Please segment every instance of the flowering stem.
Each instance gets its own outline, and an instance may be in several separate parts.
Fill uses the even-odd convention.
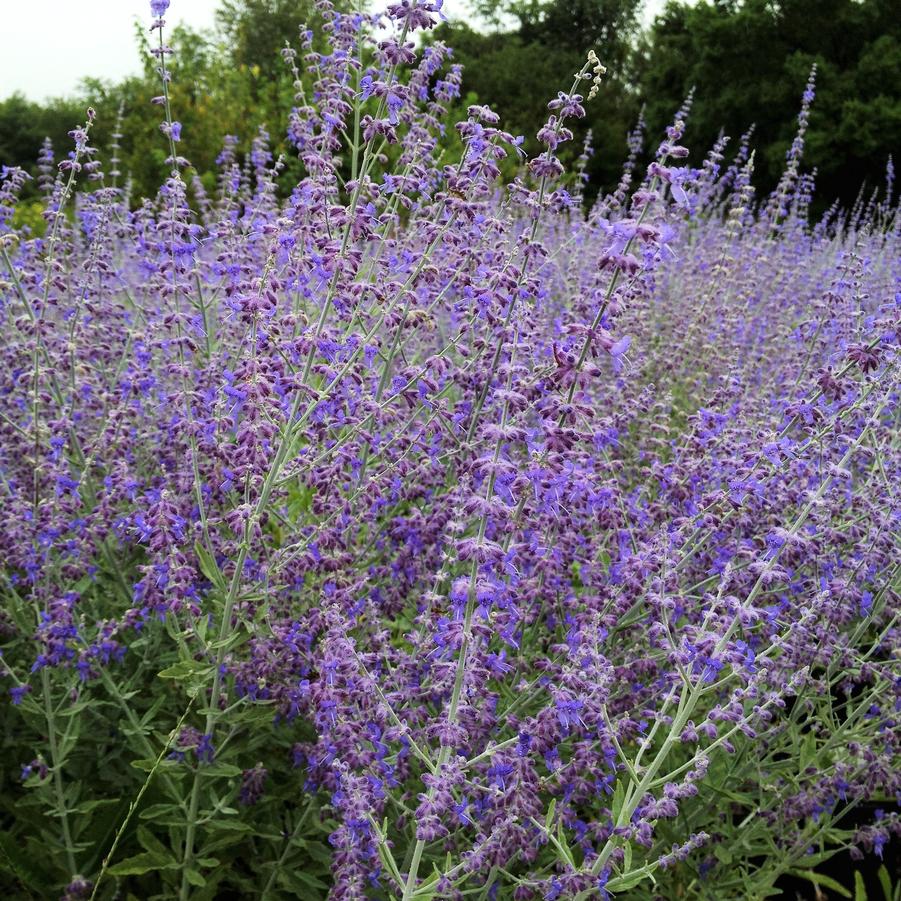
[[[705,689],[703,678],[699,677],[693,687],[684,686],[676,714],[661,747],[647,768],[639,785],[631,789],[627,789],[622,808],[614,826],[620,828],[630,822],[632,816],[651,786],[669,754],[671,748],[683,731]],[[788,531],[790,535],[796,534],[806,520],[813,507],[821,499],[832,483],[834,474],[825,479],[799,514]],[[761,591],[764,584],[766,574],[774,567],[785,545],[782,545],[768,561],[745,601],[745,606],[750,605]],[[615,841],[611,837],[606,843],[590,868],[595,877],[600,874],[615,849]],[[717,641],[712,657],[720,655],[739,624],[739,616],[736,612],[730,625]],[[835,468],[842,469],[863,441],[869,428],[865,427]],[[575,901],[583,901],[589,896],[583,892],[576,896]]]
[[[51,759],[54,789],[56,797],[57,814],[60,818],[63,838],[70,875],[77,873],[74,846],[71,834],[62,777],[62,761],[59,750],[55,720],[51,697],[51,686],[48,668],[44,666],[41,671],[42,691],[45,715],[48,731],[48,741]]]
[[[111,864],[120,840],[139,805],[156,772],[160,766],[166,754],[180,732],[182,726],[189,715],[194,700],[192,697],[175,727],[170,733],[134,800],[130,803],[128,811],[115,836],[109,851],[103,860],[100,872],[95,882],[90,897],[90,901],[95,900],[101,882]]]

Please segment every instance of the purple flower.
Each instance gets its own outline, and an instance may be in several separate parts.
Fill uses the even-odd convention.
[[[767,786],[749,829],[778,836],[785,854],[803,859],[816,818],[898,795],[897,593],[892,590],[899,527],[897,414],[899,210],[887,191],[814,220],[813,179],[800,165],[814,81],[809,82],[784,176],[773,198],[755,197],[752,137],[714,142],[698,168],[683,166],[690,96],[641,167],[646,124],[633,128],[619,184],[592,200],[590,137],[573,153],[566,146],[585,110],[579,84],[554,86],[533,159],[488,106],[469,105],[448,137],[464,78],[446,46],[411,33],[437,23],[439,3],[398,0],[386,18],[319,5],[325,28],[281,54],[295,88],[284,135],[227,136],[203,179],[181,155],[168,159],[162,184],[147,200],[124,188],[91,144],[94,115],[72,129],[69,148],[41,148],[34,195],[21,166],[0,171],[0,514],[2,674],[10,695],[7,761],[26,781],[10,790],[34,809],[15,829],[25,847],[42,842],[73,897],[84,893],[65,847],[81,860],[92,800],[139,794],[148,774],[132,765],[135,753],[151,758],[194,698],[152,786],[160,801],[190,797],[193,804],[149,808],[136,837],[146,853],[170,855],[194,884],[231,835],[239,885],[223,870],[219,889],[255,894],[254,864],[309,850],[332,898],[484,892],[499,899],[606,897],[634,867],[655,866],[658,895],[670,898],[691,873],[755,865],[723,810],[762,773]],[[899,820],[889,809],[853,836],[854,853],[883,855]],[[164,158],[183,132],[167,115],[155,139]],[[161,79],[179,79],[167,46],[155,47]],[[40,222],[20,205],[40,198]],[[169,3],[153,3],[156,31]],[[695,854],[714,835],[717,855]],[[159,895],[159,873],[143,879]]]
[[[398,115],[403,107],[403,102],[402,98],[393,92],[388,92],[386,99],[386,104],[389,115],[389,121],[391,125],[397,125],[399,121]]]
[[[373,95],[374,91],[375,85],[372,75],[367,74],[360,79],[360,99],[364,101]]]
[[[195,753],[199,762],[211,764],[213,761],[215,753],[212,741],[213,736],[209,734],[203,734],[200,738],[195,749]]]
[[[13,705],[18,706],[20,705],[25,695],[31,692],[31,687],[28,685],[24,685],[20,686],[12,686],[9,690]]]
[[[257,764],[254,768],[243,771],[242,775],[241,786],[239,793],[239,798],[242,804],[249,806],[256,804],[263,795],[264,786],[268,775],[267,770],[261,764]]]

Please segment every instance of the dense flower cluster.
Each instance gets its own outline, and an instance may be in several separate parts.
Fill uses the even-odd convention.
[[[209,197],[177,150],[182,129],[169,108],[164,20],[156,18],[162,128],[172,170],[155,199],[140,200],[107,180],[85,123],[54,179],[52,147],[40,155],[47,232],[38,238],[11,225],[25,172],[4,169],[0,198],[0,445],[4,716],[22,785],[5,788],[25,810],[12,841],[25,849],[44,842],[45,882],[65,898],[106,897],[133,879],[140,897],[213,897],[230,886],[247,897],[456,898],[476,887],[489,899],[701,897],[691,887],[716,879],[718,898],[760,897],[781,874],[846,846],[880,855],[898,821],[890,812],[858,831],[841,827],[843,814],[870,801],[890,811],[901,793],[899,631],[901,232],[890,197],[807,222],[813,179],[799,168],[814,86],[812,73],[785,177],[770,200],[755,201],[750,134],[728,164],[724,138],[698,169],[685,165],[690,98],[642,171],[643,122],[629,138],[630,155],[617,190],[586,205],[581,176],[565,172],[563,152],[604,70],[596,56],[550,102],[539,153],[505,186],[499,167],[520,157],[520,141],[483,105],[456,124],[458,159],[445,159],[447,106],[458,97],[462,74],[440,42],[418,49],[413,36],[440,20],[440,2],[402,0],[382,18],[340,14],[320,0],[329,49],[315,52],[312,33],[283,53],[298,90],[287,134],[307,173],[284,200],[265,131],[244,162],[226,137],[217,194]]]

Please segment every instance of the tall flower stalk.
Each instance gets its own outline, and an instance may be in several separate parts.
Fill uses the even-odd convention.
[[[579,132],[586,105],[603,87],[604,67],[594,53],[550,106],[532,158],[487,104],[458,105],[466,77],[441,41],[420,39],[443,16],[439,2],[402,0],[379,15],[316,3],[317,28],[285,37],[293,100],[283,141],[267,128],[224,137],[214,191],[187,160],[164,31],[168,0],[151,2],[167,175],[156,197],[138,201],[120,190],[118,125],[108,174],[88,139],[93,113],[53,176],[53,147],[39,149],[37,187],[49,226],[43,238],[15,226],[18,198],[32,190],[22,169],[0,175],[0,552],[0,670],[5,694],[4,794],[0,795],[0,884],[36,897],[329,898],[338,901],[480,897],[509,901],[659,896],[761,899],[836,854],[886,856],[897,839],[899,571],[898,217],[891,166],[884,190],[810,222],[814,177],[803,169],[804,136],[813,100],[812,73],[780,188],[760,203],[753,188],[753,135],[718,139],[699,168],[689,164],[691,94],[644,164],[645,120],[628,135],[622,176],[608,193],[584,179],[591,142]]]

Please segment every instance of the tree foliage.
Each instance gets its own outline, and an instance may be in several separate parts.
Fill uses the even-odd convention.
[[[813,106],[804,165],[817,168],[820,195],[852,201],[864,180],[873,189],[882,182],[888,155],[901,144],[901,22],[896,5],[888,0],[753,0],[702,3],[671,2],[653,24],[641,47],[638,79],[652,128],[662,129],[685,93],[694,85],[696,92],[686,141],[694,151],[695,160],[712,144],[720,130],[736,138],[754,122],[758,180],[763,187],[772,187],[781,171],[793,135],[800,94],[811,65],[817,62],[817,96]]]
[[[282,80],[284,67],[279,54],[287,41],[296,45],[299,29],[316,24],[319,18],[313,4],[307,0],[222,0],[215,16],[223,42],[225,56],[234,66],[258,67],[261,75],[268,79]]]
[[[595,185],[615,184],[619,172],[625,135],[636,119],[640,106],[632,75],[633,44],[637,36],[640,0],[481,0],[474,9],[489,28],[480,32],[464,22],[448,22],[436,30],[436,36],[454,48],[455,58],[464,65],[464,88],[497,111],[510,129],[525,136],[527,149],[533,151],[539,147],[534,137],[546,118],[546,108],[541,103],[570,88],[574,74],[584,63],[588,49],[594,49],[608,69],[604,88],[589,106],[571,155],[577,154],[586,129],[592,129],[594,147],[600,151],[589,161],[588,171]]]
[[[817,94],[808,132],[805,165],[818,169],[819,195],[851,202],[864,181],[871,190],[882,183],[888,155],[901,145],[901,23],[892,0],[702,0],[698,3],[673,0],[646,30],[640,29],[641,0],[475,0],[471,7],[478,25],[453,19],[436,30],[435,37],[454,47],[456,60],[464,65],[464,97],[493,106],[510,130],[523,135],[531,151],[545,112],[541,102],[568,88],[589,47],[595,49],[609,70],[569,153],[576,156],[587,127],[592,129],[595,152],[587,166],[594,190],[610,188],[617,182],[625,138],[644,104],[651,136],[660,134],[693,86],[696,92],[686,140],[697,163],[723,130],[734,141],[754,123],[758,189],[773,188],[793,135],[801,90],[813,62],[818,64]],[[299,28],[321,24],[310,0],[221,0],[214,33],[179,27],[172,33],[173,109],[183,128],[185,154],[208,181],[224,134],[235,134],[246,151],[261,124],[270,130],[275,152],[280,151],[284,124],[293,103],[293,86],[279,52],[287,40],[297,47]],[[35,103],[17,94],[0,101],[0,163],[32,168],[43,137],[51,137],[58,156],[69,151],[67,132],[81,120],[88,102],[99,110],[94,138],[102,151],[110,146],[118,109],[123,110],[122,169],[132,178],[135,199],[152,192],[165,170],[164,149],[155,131],[156,113],[149,101],[158,91],[146,30],[137,29],[145,73],[114,84],[89,78],[76,96]],[[297,170],[290,159],[283,178],[287,187]]]

